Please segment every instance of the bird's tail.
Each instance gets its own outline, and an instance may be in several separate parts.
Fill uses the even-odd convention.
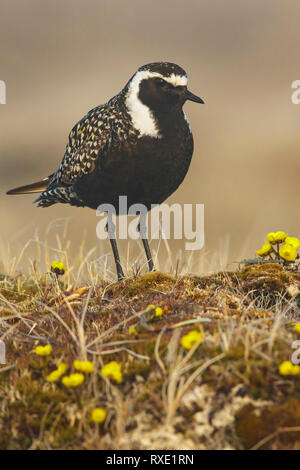
[[[45,178],[42,180],[31,184],[22,186],[12,189],[7,192],[8,195],[15,195],[24,194],[39,193],[43,192],[48,186],[51,180],[53,175],[48,176],[50,177]]]

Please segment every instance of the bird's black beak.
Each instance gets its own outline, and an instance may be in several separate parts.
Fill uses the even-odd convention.
[[[199,97],[190,92],[188,89],[186,89],[184,95],[185,93],[185,97],[187,101],[188,100],[198,103],[204,104],[204,101]]]

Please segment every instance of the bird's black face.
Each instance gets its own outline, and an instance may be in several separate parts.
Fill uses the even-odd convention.
[[[205,102],[200,98],[188,91],[187,86],[174,84],[166,79],[159,77],[150,77],[141,81],[139,85],[138,99],[152,110],[166,112],[173,108],[181,108],[186,101],[189,100],[201,103]]]

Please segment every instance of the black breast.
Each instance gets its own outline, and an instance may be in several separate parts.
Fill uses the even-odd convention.
[[[160,128],[162,132],[162,138],[143,137],[125,140],[120,147],[120,141],[113,142],[111,148],[103,159],[100,155],[94,172],[86,176],[76,184],[74,189],[86,206],[95,209],[101,204],[106,203],[112,204],[118,214],[119,196],[127,195],[127,206],[137,203],[143,203],[149,210],[152,204],[160,204],[176,190],[183,180],[188,170],[191,161],[193,150],[193,138],[188,124],[182,111],[175,116],[166,116],[166,120],[160,119]]]

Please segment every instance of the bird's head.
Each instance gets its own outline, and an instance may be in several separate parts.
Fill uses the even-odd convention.
[[[128,98],[132,105],[135,99],[155,112],[167,112],[174,108],[181,108],[187,100],[193,101],[199,103],[205,103],[202,99],[190,92],[187,87],[188,78],[186,72],[179,66],[175,64],[167,62],[156,62],[141,66],[127,84],[128,92]]]

